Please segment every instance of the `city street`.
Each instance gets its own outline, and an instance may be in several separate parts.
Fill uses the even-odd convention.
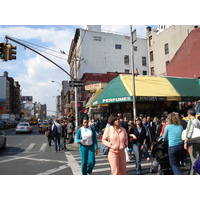
[[[69,151],[65,152],[61,150],[60,152],[55,153],[53,142],[51,147],[48,146],[46,135],[45,137],[43,133],[39,133],[37,129],[37,125],[34,125],[32,133],[22,133],[16,134],[15,129],[11,129],[5,130],[7,139],[7,148],[4,150],[0,149],[0,175],[81,175],[80,166],[81,162],[77,144],[73,144],[67,145]],[[96,175],[110,175],[110,169],[108,161],[105,155],[99,153],[96,157],[96,164],[92,174]],[[149,168],[150,170],[151,162],[146,161],[143,157],[142,162],[143,175],[155,175],[155,173],[150,173]],[[127,163],[127,175],[135,175],[135,162],[131,163]],[[181,168],[184,174],[187,175],[190,164],[187,162],[187,166]],[[99,142],[100,145],[100,139]]]

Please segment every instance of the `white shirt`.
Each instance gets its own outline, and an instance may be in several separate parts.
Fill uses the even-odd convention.
[[[86,139],[86,140],[83,144],[83,145],[87,145],[88,146],[93,144],[92,137],[92,131],[90,127],[88,128],[81,127],[81,135],[82,139]]]

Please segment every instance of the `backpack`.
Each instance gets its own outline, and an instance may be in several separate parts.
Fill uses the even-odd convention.
[[[53,132],[53,136],[58,136],[59,135],[57,126],[54,124]]]

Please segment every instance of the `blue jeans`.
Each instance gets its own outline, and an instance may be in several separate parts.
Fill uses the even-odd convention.
[[[133,151],[135,156],[136,166],[136,174],[140,174],[141,172],[141,155],[142,157],[141,144],[139,143],[134,143],[133,146]]]
[[[58,149],[58,147],[60,151],[60,136],[54,136],[54,146],[56,153]]]
[[[180,145],[168,147],[168,151],[169,161],[174,175],[182,175],[182,173],[179,167],[179,164],[183,154],[183,146],[182,144]]]
[[[66,150],[66,142],[65,137],[61,137],[61,141],[62,151],[63,149]]]

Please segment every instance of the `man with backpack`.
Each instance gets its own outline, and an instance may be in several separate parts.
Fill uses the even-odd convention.
[[[53,137],[54,143],[55,151],[56,153],[59,149],[60,152],[60,138],[62,131],[62,126],[59,124],[57,119],[54,119],[54,122],[52,126]]]

